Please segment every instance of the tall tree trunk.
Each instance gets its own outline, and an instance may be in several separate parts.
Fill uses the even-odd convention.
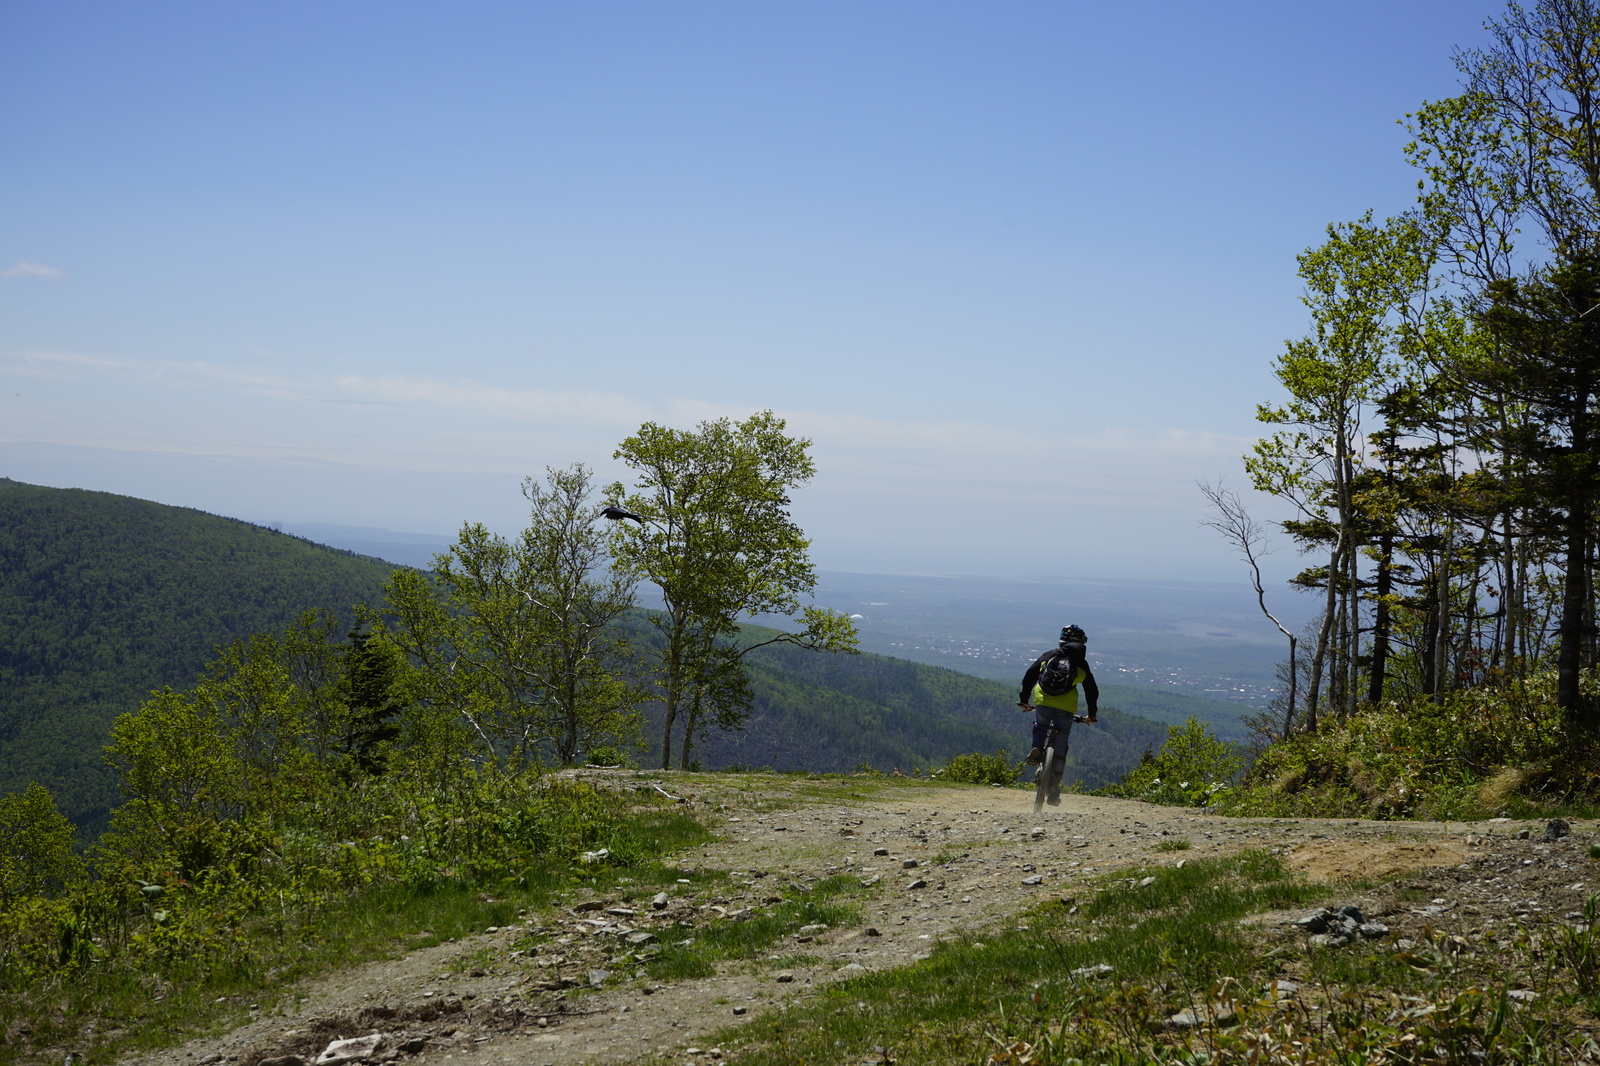
[[[1308,731],[1315,732],[1318,726],[1318,713],[1323,671],[1327,656],[1330,637],[1337,614],[1337,576],[1343,543],[1343,530],[1331,554],[1327,575],[1324,610],[1311,665],[1308,681],[1306,726]]]
[[[1375,578],[1375,601],[1373,627],[1373,646],[1368,689],[1368,702],[1375,706],[1381,701],[1386,677],[1391,621],[1389,605],[1387,601],[1393,590],[1393,572],[1394,534],[1386,530],[1379,538],[1379,556]]]

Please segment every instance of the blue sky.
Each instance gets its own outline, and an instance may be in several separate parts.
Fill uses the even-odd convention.
[[[1332,5],[864,2],[748,3],[41,3],[0,4],[0,477],[116,492],[258,521],[319,522],[448,533],[469,519],[511,533],[523,523],[522,476],[581,460],[607,481],[627,476],[610,452],[645,419],[679,426],[771,408],[812,441],[819,474],[794,500],[823,569],[899,573],[1237,578],[1240,564],[1203,528],[1196,478],[1242,480],[1239,457],[1258,433],[1254,405],[1279,398],[1270,360],[1306,326],[1293,259],[1333,222],[1404,210],[1415,187],[1397,120],[1420,103],[1458,91],[1451,49],[1476,45],[1496,7],[1430,0]]]

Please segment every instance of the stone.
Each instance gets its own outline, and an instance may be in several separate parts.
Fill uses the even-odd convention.
[[[406,1040],[399,1045],[399,1050],[404,1053],[413,1055],[418,1054],[424,1050],[427,1044],[427,1038],[422,1036],[415,1036]],[[540,1019],[541,1023],[544,1023],[544,1019]]]
[[[908,892],[924,888],[928,886],[928,882],[923,879],[918,879],[911,882],[907,887]]]
[[[588,983],[591,988],[600,988],[611,975],[609,971],[598,969],[594,969],[587,972],[587,979]]]
[[[732,1012],[736,1015],[741,1016],[747,1013],[747,1007],[743,1006],[736,1006],[732,1008]]]
[[[1267,985],[1265,991],[1266,998],[1274,1003],[1294,998],[1299,990],[1299,983],[1281,978],[1276,978]]]
[[[651,901],[652,908],[656,910],[664,910],[669,904],[669,898],[666,892],[660,892]]]
[[[795,975],[790,971],[780,971],[776,976],[777,983],[791,983],[795,981]]]
[[[269,1057],[259,1061],[258,1066],[307,1066],[304,1058],[296,1054],[288,1054],[286,1055]],[[221,1061],[219,1058],[211,1061]]]
[[[873,855],[881,857],[889,855],[889,849],[885,847],[879,847],[874,850]]]
[[[598,900],[592,900],[579,903],[573,907],[573,911],[577,913],[584,913],[602,910],[606,907],[604,901]]]
[[[917,869],[920,865],[920,861],[914,858],[902,860],[902,869]]]
[[[315,1066],[337,1066],[337,1064],[352,1063],[373,1055],[381,1044],[383,1037],[381,1033],[372,1033],[367,1036],[333,1041],[314,1060]]]
[[[827,927],[821,924],[811,924],[801,927],[798,931],[799,935],[808,936],[814,936],[825,931]]]
[[[1108,964],[1101,964],[1072,970],[1069,975],[1078,979],[1089,979],[1102,977],[1114,972],[1114,967]]]
[[[644,931],[636,931],[625,936],[626,942],[635,946],[643,946],[656,943],[658,938],[654,934]]]
[[[1570,835],[1570,826],[1564,819],[1556,818],[1549,821],[1545,827],[1544,838],[1545,842],[1553,842]]]
[[[1044,838],[1046,834],[1046,830],[1042,827],[1036,827],[1030,831],[1030,837],[1035,840]]]
[[[1041,884],[1044,878],[1040,875],[1036,874],[1023,879],[1021,883],[1026,886],[1032,886]]]
[[[864,930],[864,935],[870,937],[877,937],[882,935],[880,931],[877,928],[868,926]]]

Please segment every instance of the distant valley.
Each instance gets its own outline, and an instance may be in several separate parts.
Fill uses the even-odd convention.
[[[1063,624],[1078,623],[1090,633],[1090,660],[1111,704],[1164,723],[1191,713],[1236,736],[1238,720],[1264,707],[1277,691],[1276,668],[1287,656],[1286,641],[1261,613],[1242,567],[1238,583],[1158,581],[1050,576],[1031,581],[973,576],[901,576],[822,571],[815,597],[818,603],[856,616],[862,650],[956,670],[1015,686],[1030,660],[1053,643]],[[334,525],[283,525],[287,532],[331,546],[422,568],[451,543],[452,537]],[[1284,586],[1269,590],[1269,608],[1293,630],[1299,631],[1316,612],[1313,598]],[[1168,701],[1174,709],[1164,714],[1149,702],[1148,692],[1183,698]],[[641,604],[651,606],[648,590],[642,590]]]

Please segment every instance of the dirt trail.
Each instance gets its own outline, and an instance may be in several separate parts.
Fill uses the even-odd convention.
[[[625,773],[627,786],[653,782],[719,818],[718,841],[678,858],[684,869],[737,871],[723,898],[674,898],[658,913],[636,903],[619,915],[600,910],[541,918],[544,929],[568,934],[557,953],[512,956],[511,942],[527,928],[505,929],[330,975],[298,990],[305,999],[221,1037],[123,1061],[125,1066],[234,1062],[247,1066],[309,1064],[333,1040],[383,1032],[386,1037],[371,1060],[485,1066],[633,1063],[700,1047],[699,1061],[716,1061],[705,1037],[724,1026],[757,1019],[771,1005],[866,970],[903,965],[929,952],[937,940],[990,924],[1036,902],[1075,897],[1112,871],[1132,866],[1174,864],[1251,847],[1277,849],[1308,878],[1327,882],[1463,864],[1472,842],[1512,839],[1519,826],[1226,818],[1135,802],[1072,795],[1035,817],[1029,792],[995,788],[913,786],[866,790],[858,783],[760,775],[718,776]],[[775,948],[772,957],[727,964],[713,977],[662,985],[620,973],[586,989],[600,934],[616,937],[676,920],[704,920],[771,903],[816,880],[842,873],[869,882],[861,923]],[[820,960],[776,970],[781,955]]]

